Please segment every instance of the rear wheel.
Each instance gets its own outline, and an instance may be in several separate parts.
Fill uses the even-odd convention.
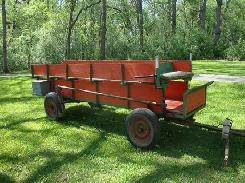
[[[159,139],[160,134],[159,125],[159,121],[156,115],[151,110],[144,108],[139,108],[134,110],[127,116],[126,123],[126,130],[128,139],[134,146],[146,149],[153,148],[157,143]]]
[[[48,93],[45,97],[44,104],[45,111],[48,118],[48,119],[53,120],[57,120],[62,117],[63,117],[65,107],[63,102],[61,96],[54,92],[50,92],[52,93]]]

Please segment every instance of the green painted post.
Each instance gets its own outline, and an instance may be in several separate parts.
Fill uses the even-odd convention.
[[[34,78],[34,65],[31,65],[31,70],[32,78]]]
[[[72,97],[74,100],[75,96],[75,90],[72,90]],[[71,82],[72,82],[72,88],[75,88],[75,84],[73,78]]]
[[[96,86],[96,91],[98,94],[99,90],[99,82],[97,81],[95,82]],[[96,105],[99,105],[100,104],[99,100],[99,96],[100,95],[96,94]]]
[[[121,64],[121,84],[124,85],[125,85],[125,68],[124,64]]]
[[[93,66],[94,65],[90,64],[90,80],[92,83],[93,79]]]
[[[46,64],[46,72],[47,80],[49,80],[49,64]]]
[[[131,98],[130,85],[131,84],[127,84],[127,98]],[[130,100],[127,101],[128,105],[127,103],[129,110],[130,108]]]
[[[66,64],[66,80],[70,79],[69,78],[69,66],[70,65]]]

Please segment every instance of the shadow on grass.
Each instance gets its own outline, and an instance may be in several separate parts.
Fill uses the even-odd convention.
[[[126,164],[131,163],[142,165],[149,165],[150,164],[155,167],[153,171],[139,177],[135,177],[135,181],[142,182],[148,182],[153,180],[170,179],[174,176],[178,176],[180,177],[184,175],[196,178],[201,177],[204,171],[211,170],[223,171],[223,165],[222,163],[224,155],[223,147],[224,147],[219,134],[196,128],[191,128],[173,124],[161,123],[161,137],[159,146],[151,151],[165,157],[176,158],[176,161],[184,156],[189,156],[195,158],[199,158],[205,161],[200,162],[194,162],[183,164],[183,159],[181,163],[172,164],[165,161],[163,163],[159,162],[155,159],[145,162],[137,158],[135,160],[132,156],[128,156],[129,152],[118,157],[119,161]],[[48,161],[38,167],[24,182],[32,182],[39,181],[44,178],[62,168],[63,165],[73,163],[79,159],[94,153],[101,143],[105,141],[108,133],[113,133],[122,136],[124,135],[124,121],[128,113],[117,112],[115,108],[108,107],[104,107],[101,109],[95,110],[85,106],[73,106],[68,108],[65,113],[65,117],[58,122],[65,126],[80,128],[84,126],[90,126],[99,129],[99,137],[78,152],[76,153],[72,152],[60,154],[52,151],[42,151],[31,155],[31,159],[33,159],[37,156],[42,156],[49,157]],[[245,161],[244,153],[245,143],[244,139],[238,138],[231,139],[231,156],[232,162],[231,166],[235,171],[239,164],[243,164]],[[19,161],[14,157],[0,156],[0,159],[5,159],[12,162]],[[18,125],[18,121],[16,124],[11,124],[8,128]],[[24,121],[19,121],[20,123]]]
[[[151,150],[164,156],[177,158],[181,158],[182,156],[187,155],[200,158],[206,161],[209,166],[219,169],[223,167],[224,149],[224,143],[221,139],[221,133],[212,132],[202,129],[195,127],[187,127],[179,125],[173,124],[169,124],[162,122],[161,125],[161,133],[160,142],[158,148]],[[122,136],[126,134],[125,133],[124,122],[127,114],[115,112],[116,108],[108,108],[106,107],[101,109],[95,110],[85,106],[75,106],[67,109],[65,116],[60,122],[64,125],[73,126],[80,128],[81,126],[86,125],[99,129],[107,133],[114,133]],[[240,138],[236,137],[232,137],[231,140],[231,153],[230,151],[231,166],[235,167],[237,164],[245,162],[245,157],[243,156],[245,147],[245,139]]]
[[[41,153],[46,155],[44,156],[48,156],[51,157],[48,162],[47,162],[42,166],[41,166],[30,176],[23,182],[33,182],[37,181],[47,175],[55,171],[60,168],[65,164],[72,163],[81,158],[85,155],[87,155],[89,154],[98,148],[100,143],[102,143],[105,139],[106,141],[105,133],[103,132],[101,132],[98,138],[95,140],[89,145],[77,153],[66,153],[62,155],[62,158],[57,158],[55,154],[49,152],[45,152]],[[64,180],[61,181],[68,182],[69,178],[68,177]]]
[[[32,121],[32,122],[41,120],[42,119],[46,119],[43,117],[39,117],[41,118],[37,118],[35,119],[31,118],[17,119],[11,122],[12,123],[8,123],[5,125],[0,125],[0,129],[12,129],[19,125],[24,123],[27,122]]]
[[[23,103],[27,102],[34,101],[36,100],[36,98],[29,96],[31,97],[24,96],[22,97],[6,97],[2,99],[0,97],[0,105],[9,104],[23,102],[21,103],[25,102]]]

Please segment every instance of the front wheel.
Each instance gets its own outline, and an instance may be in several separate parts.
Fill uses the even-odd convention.
[[[61,98],[61,96],[58,96],[60,95],[54,92],[50,92],[52,93],[48,93],[45,97],[44,104],[45,111],[47,116],[49,120],[57,120],[62,117],[63,117],[65,106],[64,108],[64,104]]]
[[[128,139],[131,143],[133,145],[140,148],[146,149],[153,148],[157,143],[159,139],[160,134],[158,117],[151,110],[144,108],[139,108],[134,110],[127,116],[126,121],[126,131]]]

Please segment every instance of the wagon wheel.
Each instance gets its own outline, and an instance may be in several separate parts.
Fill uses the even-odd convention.
[[[63,102],[61,96],[54,92],[50,92],[52,93],[48,93],[45,97],[44,104],[45,111],[48,118],[48,119],[52,120],[56,120],[62,117],[63,117],[65,107]]]
[[[151,110],[144,108],[134,109],[127,117],[126,122],[126,131],[128,139],[134,146],[146,149],[153,148],[157,143],[158,142],[160,133],[159,128],[159,121],[157,117]]]

